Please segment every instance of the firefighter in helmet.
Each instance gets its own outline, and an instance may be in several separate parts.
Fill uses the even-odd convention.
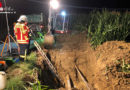
[[[25,15],[21,15],[17,21],[17,22],[14,26],[14,33],[16,37],[17,43],[18,41],[19,48],[20,60],[24,61],[26,57],[27,52],[28,54],[29,44],[29,31],[30,31],[27,25],[27,23],[28,21],[26,16]]]

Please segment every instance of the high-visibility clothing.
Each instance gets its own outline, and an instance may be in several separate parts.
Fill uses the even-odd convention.
[[[14,27],[14,33],[16,37],[18,43],[21,44],[29,44],[29,34],[28,36],[29,32],[29,28],[24,24],[18,23],[16,23]]]
[[[2,7],[2,3],[0,1],[0,9]]]

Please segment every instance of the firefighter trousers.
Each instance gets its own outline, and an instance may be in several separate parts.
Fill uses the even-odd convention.
[[[26,55],[28,52],[29,48],[29,44],[19,44],[20,50],[20,60],[24,61],[26,59]]]

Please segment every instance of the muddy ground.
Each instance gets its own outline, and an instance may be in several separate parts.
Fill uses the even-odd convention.
[[[110,41],[106,42],[94,49],[92,47],[88,41],[86,37],[86,33],[79,33],[75,34],[69,34],[57,35],[56,38],[56,42],[53,48],[48,49],[44,49],[44,47],[43,46],[43,51],[45,52],[52,63],[55,67],[62,82],[65,87],[61,86],[58,81],[52,74],[44,63],[43,60],[45,60],[41,57],[40,53],[37,52],[37,57],[38,57],[36,65],[40,69],[40,73],[38,77],[39,81],[41,81],[41,84],[49,86],[52,89],[66,90],[70,90],[69,87],[70,87],[74,90],[130,90],[130,43],[129,43],[122,41]],[[16,66],[16,70],[14,69],[8,69],[8,76],[14,74],[18,75],[24,72],[20,70]],[[30,83],[36,80],[33,80],[35,75],[31,77],[27,75],[23,78],[26,83],[29,79]],[[82,75],[79,74],[78,69],[79,70]],[[70,86],[69,82],[70,80],[71,84]],[[27,90],[31,90],[33,89],[29,89]]]
[[[130,90],[130,43],[127,43],[123,41],[110,41],[106,42],[94,49],[93,50],[90,44],[89,44],[87,39],[86,38],[86,34],[84,33],[79,33],[81,34],[77,34],[69,35],[71,34],[60,35],[56,36],[56,42],[55,46],[51,49],[48,49],[48,53],[53,64],[55,66],[60,77],[65,84],[65,88],[60,88],[60,90],[68,90],[66,89],[70,86],[69,85],[67,82],[67,76],[70,76],[71,81],[71,87],[79,90],[85,90],[89,89],[94,90]],[[78,72],[77,73],[76,66],[80,71],[85,79],[83,82],[83,80]],[[87,81],[87,85],[86,83]]]

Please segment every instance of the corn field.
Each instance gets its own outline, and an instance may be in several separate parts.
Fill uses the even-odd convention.
[[[130,33],[129,31],[130,29],[130,16],[129,12],[122,13],[118,12],[110,12],[105,10],[101,12],[93,12],[91,15],[91,20],[88,27],[88,36],[90,39],[91,44],[95,47],[98,45],[99,45],[106,41],[116,40],[120,41],[123,40],[123,42]]]
[[[128,12],[122,12],[110,11],[105,10],[101,11],[93,11],[87,14],[75,15],[74,15],[71,17],[70,18],[71,21],[70,22],[73,30],[86,31],[87,31],[87,38],[91,39],[90,40],[91,45],[94,47],[96,47],[96,46],[101,44],[106,41],[118,40],[119,41],[124,41],[129,34],[130,36],[130,13]]]

